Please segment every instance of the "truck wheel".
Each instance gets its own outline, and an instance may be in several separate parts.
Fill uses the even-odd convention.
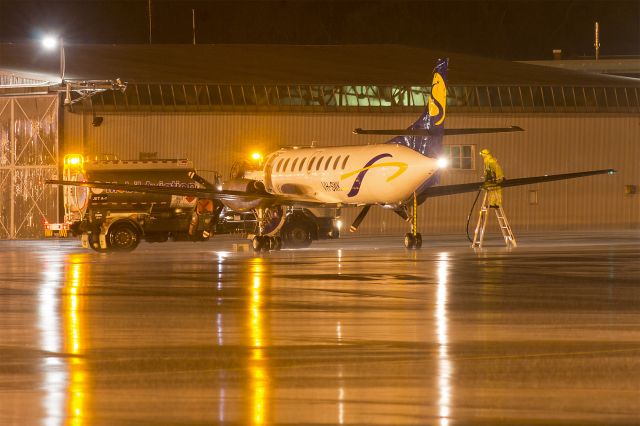
[[[283,236],[283,240],[285,247],[298,248],[304,248],[309,247],[312,241],[310,232],[309,228],[305,223],[301,222],[294,222],[286,226]]]
[[[138,231],[134,226],[135,225],[125,222],[117,222],[110,227],[107,235],[107,239],[112,250],[117,251],[131,251],[136,248],[140,241],[140,235]]]

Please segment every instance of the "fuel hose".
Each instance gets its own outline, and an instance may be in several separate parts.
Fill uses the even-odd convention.
[[[470,220],[474,210],[476,204],[481,192],[483,192],[481,188],[477,193],[477,194],[469,212],[466,223],[466,234],[469,241],[469,242],[473,242],[469,234],[469,226]]]

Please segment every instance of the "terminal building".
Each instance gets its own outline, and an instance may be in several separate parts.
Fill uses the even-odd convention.
[[[421,113],[429,96],[433,67],[438,57],[449,57],[446,127],[520,127],[524,132],[444,137],[445,152],[451,162],[440,183],[449,184],[479,181],[484,175],[479,151],[487,147],[502,164],[507,179],[511,178],[612,168],[618,173],[505,189],[503,205],[515,232],[549,232],[576,230],[640,229],[640,80],[393,45],[303,46],[264,45],[69,45],[55,52],[46,52],[37,44],[0,44],[0,240],[41,237],[44,221],[59,221],[61,203],[57,188],[43,186],[43,180],[59,176],[63,155],[77,152],[92,158],[189,158],[205,178],[228,178],[232,165],[255,151],[266,153],[284,146],[312,146],[359,145],[385,142],[388,137],[353,134],[354,128],[407,128]],[[419,227],[427,243],[429,234],[458,233],[464,238],[465,226],[475,193],[430,199],[420,208]],[[390,210],[374,207],[358,231],[364,234],[405,234],[409,226]],[[357,209],[342,208],[342,222],[348,225],[358,213]]]

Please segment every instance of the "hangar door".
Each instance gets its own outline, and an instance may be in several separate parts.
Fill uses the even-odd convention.
[[[57,188],[43,183],[47,179],[55,179],[57,175],[58,143],[58,96],[33,96],[0,98],[0,239],[28,239],[41,237],[44,232],[44,221],[58,221],[58,203]]]

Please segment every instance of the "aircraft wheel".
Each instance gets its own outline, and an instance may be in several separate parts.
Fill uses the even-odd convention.
[[[275,244],[275,243],[272,237],[268,236],[262,236],[262,251],[267,252],[273,249]]]
[[[89,245],[94,251],[103,253],[106,252],[110,251],[109,242],[108,238],[107,241],[107,248],[102,248],[100,245],[99,239],[99,235],[94,233],[88,235],[88,241]]]
[[[274,245],[273,249],[277,251],[281,250],[283,246],[283,242],[281,237],[277,236],[275,237],[273,237]]]
[[[409,249],[413,248],[415,245],[416,241],[412,233],[407,233],[406,235],[405,233],[404,243],[405,247]]]
[[[422,246],[422,237],[420,233],[417,233],[415,237],[415,249],[420,249]]]
[[[261,251],[264,245],[262,236],[254,236],[253,240],[252,241],[252,247],[255,252],[257,252]]]

